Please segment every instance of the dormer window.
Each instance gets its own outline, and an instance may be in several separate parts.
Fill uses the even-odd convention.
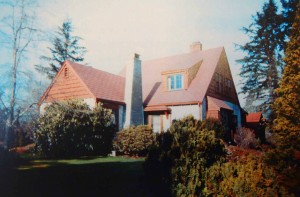
[[[168,84],[168,90],[178,90],[183,89],[184,85],[183,82],[184,84],[184,78],[183,74],[174,74],[176,75],[172,75],[168,76],[167,80]]]

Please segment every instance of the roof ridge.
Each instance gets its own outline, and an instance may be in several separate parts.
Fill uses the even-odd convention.
[[[74,69],[73,65],[78,65],[86,69],[92,69],[96,71],[104,73],[118,77],[124,78],[126,77],[120,76],[121,75],[111,73],[107,71],[101,70],[97,68],[92,67],[94,66],[89,66],[81,64],[68,60],[66,60],[70,63],[68,64],[71,65]]]
[[[144,60],[143,62],[148,62],[146,63],[159,60],[164,59],[172,58],[180,56],[183,56],[196,53],[201,53],[205,52],[206,53],[213,50],[222,49],[225,47],[223,46],[219,46],[221,47],[216,47],[204,50],[198,51],[194,51],[182,53],[173,55],[171,55],[159,58],[152,59],[148,60]]]

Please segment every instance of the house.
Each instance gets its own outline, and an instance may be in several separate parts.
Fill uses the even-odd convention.
[[[266,139],[265,130],[267,125],[267,121],[263,116],[262,112],[257,112],[253,113],[249,113],[246,117],[246,127],[250,128],[250,129],[254,130],[255,134],[256,137],[260,139],[261,143],[266,143]]]
[[[242,117],[242,112],[237,95],[231,72],[225,51],[223,47],[203,50],[200,41],[192,44],[188,53],[142,62],[138,54],[134,54],[129,64],[121,71],[120,75],[115,75],[90,67],[67,61],[63,65],[55,78],[44,94],[41,99],[41,111],[49,104],[55,101],[60,100],[74,98],[81,98],[92,106],[99,102],[103,103],[105,107],[112,109],[115,116],[116,123],[119,129],[130,125],[147,124],[151,125],[155,132],[160,132],[165,131],[170,127],[172,120],[181,118],[188,115],[193,115],[196,119],[215,118],[221,120],[224,125],[229,129],[234,126],[241,127]]]

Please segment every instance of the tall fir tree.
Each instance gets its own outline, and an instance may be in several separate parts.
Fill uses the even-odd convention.
[[[282,46],[281,46],[285,51],[286,47],[286,41],[289,40],[290,35],[293,22],[294,22],[296,12],[297,2],[298,4],[299,0],[280,0],[283,9],[282,12],[282,25],[281,23],[282,32],[284,35],[284,42],[282,42]]]
[[[53,40],[51,41],[52,47],[48,47],[52,55],[51,57],[44,56],[40,56],[42,60],[50,64],[46,66],[40,65],[36,65],[35,67],[38,72],[42,73],[47,75],[49,79],[53,79],[59,70],[63,62],[67,60],[70,60],[74,62],[83,62],[84,60],[84,56],[86,52],[86,48],[79,45],[79,41],[83,39],[77,36],[72,36],[71,33],[73,32],[73,28],[71,20],[67,20],[63,22],[62,27],[59,27],[59,30]]]
[[[287,45],[284,61],[286,64],[279,88],[276,91],[278,97],[275,102],[273,107],[277,117],[274,121],[274,125],[273,129],[275,133],[282,138],[282,142],[286,144],[287,147],[292,148],[291,147],[295,148],[300,152],[300,3],[298,3],[298,8],[291,32],[290,40]]]
[[[290,25],[287,21],[287,17],[293,13],[293,9],[289,10],[294,4],[291,3],[295,0],[288,1],[282,0],[285,6],[283,13],[278,13],[278,8],[274,1],[274,0],[270,0],[264,4],[261,12],[257,12],[253,19],[253,23],[248,27],[244,27],[243,30],[249,37],[250,41],[244,45],[240,45],[239,49],[246,53],[246,56],[239,60],[236,61],[242,65],[240,75],[242,78],[242,88],[241,93],[245,94],[247,103],[246,109],[256,111],[261,111],[268,115],[271,120],[275,117],[270,107],[276,97],[274,90],[278,88],[278,84],[283,68],[284,63],[283,63],[282,59],[284,48],[284,44],[286,41],[286,35],[288,35],[288,30]]]

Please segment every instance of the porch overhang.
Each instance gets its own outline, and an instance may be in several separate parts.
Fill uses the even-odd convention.
[[[208,96],[207,95],[208,103],[208,110],[216,110],[220,111],[220,109],[225,109],[233,111],[233,109],[228,105],[227,105],[225,101],[218,99]]]
[[[149,112],[162,111],[171,112],[171,108],[169,108],[166,106],[149,106],[144,109],[145,112]]]

